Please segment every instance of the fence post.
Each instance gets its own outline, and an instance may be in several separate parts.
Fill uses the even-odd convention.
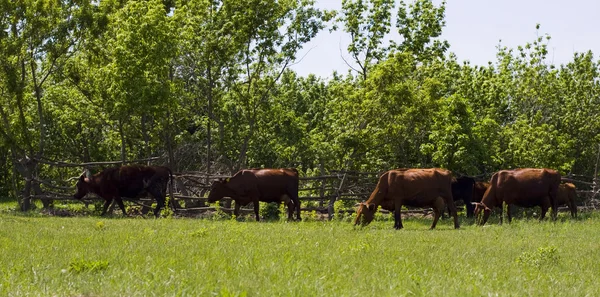
[[[329,201],[328,208],[328,219],[330,220],[334,218],[334,204],[337,199],[339,196],[343,187],[345,179],[346,179],[346,173],[344,173],[344,174],[341,181],[339,186],[335,194],[336,195],[332,195]]]

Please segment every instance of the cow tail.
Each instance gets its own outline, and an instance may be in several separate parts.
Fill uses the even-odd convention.
[[[169,191],[170,201],[173,211],[175,211],[177,210],[175,201],[174,192],[174,180],[172,172],[170,168],[169,169],[170,182],[169,185]]]

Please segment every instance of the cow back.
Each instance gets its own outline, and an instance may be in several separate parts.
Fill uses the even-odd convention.
[[[260,197],[262,202],[280,202],[283,195],[297,195],[299,184],[299,179],[297,169],[284,168],[282,169],[251,169],[241,170],[233,176],[227,184],[228,188],[234,191],[239,197],[246,197],[255,195]]]
[[[556,197],[560,180],[560,174],[555,170],[549,169],[527,168],[521,169],[499,171],[493,175],[490,181],[490,186],[484,195],[482,200],[488,207],[501,206],[502,202],[527,207],[541,205],[545,199],[552,199],[552,196]]]
[[[110,168],[104,170],[95,176],[96,185],[97,191],[100,196],[107,195],[116,195],[127,198],[138,198],[145,195],[148,187],[158,187],[165,192],[169,177],[170,171],[167,167],[155,166],[130,165],[125,166]]]
[[[450,172],[443,169],[434,168],[430,169],[413,169],[391,170],[383,174],[380,178],[376,191],[384,194],[376,204],[391,207],[397,202],[405,205],[419,207],[430,205],[431,201],[439,196],[451,198],[451,185],[452,177]],[[376,199],[372,194],[371,198]]]

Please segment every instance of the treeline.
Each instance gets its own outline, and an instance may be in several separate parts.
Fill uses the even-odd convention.
[[[28,191],[28,180],[39,174],[52,175],[52,169],[37,160],[80,162],[139,159],[163,155],[175,172],[188,170],[230,173],[245,167],[296,167],[307,175],[339,169],[373,171],[404,167],[442,167],[465,174],[489,173],[502,168],[527,167],[551,167],[563,173],[596,174],[600,140],[599,64],[591,52],[577,53],[569,63],[555,66],[548,60],[549,35],[541,35],[517,49],[498,46],[497,59],[482,67],[458,61],[451,51],[450,44],[440,38],[444,26],[445,2],[438,6],[427,0],[417,0],[409,4],[387,0],[344,0],[340,11],[319,10],[311,0],[150,0],[144,1],[26,0],[0,1],[0,197],[17,197]],[[312,75],[301,77],[288,68],[299,59],[298,53],[319,31],[342,30],[352,38],[344,54],[353,69],[327,80]],[[397,31],[400,40],[389,40],[390,31]]]

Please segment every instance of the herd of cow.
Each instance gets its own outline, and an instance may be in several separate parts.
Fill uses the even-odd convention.
[[[402,229],[401,210],[402,206],[420,207],[433,207],[434,217],[431,229],[435,228],[440,216],[447,208],[454,221],[454,227],[459,229],[459,224],[455,201],[463,199],[468,217],[477,216],[483,211],[482,225],[486,223],[493,208],[506,204],[507,219],[511,222],[511,206],[531,207],[540,206],[542,220],[549,208],[552,208],[552,218],[556,218],[558,205],[567,204],[574,218],[577,210],[575,202],[576,195],[575,186],[569,183],[561,184],[561,176],[556,170],[548,169],[526,168],[510,170],[502,170],[494,173],[489,182],[477,182],[471,177],[453,177],[451,172],[445,169],[433,168],[431,169],[398,169],[388,171],[381,175],[375,189],[367,201],[358,204],[355,224],[367,225],[373,220],[375,212],[379,206],[394,213],[394,228]],[[161,208],[165,207],[167,184],[172,185],[169,189],[171,198],[173,193],[173,175],[168,167],[158,166],[129,165],[106,169],[92,176],[88,169],[78,178],[74,198],[79,200],[89,193],[93,193],[104,199],[103,209],[101,215],[105,215],[110,204],[115,200],[125,215],[126,211],[121,198],[138,198],[150,195],[156,200],[155,216],[159,216]],[[291,168],[280,169],[242,169],[230,178],[213,181],[207,201],[212,203],[229,196],[235,203],[234,215],[239,216],[240,206],[253,203],[256,220],[259,221],[259,202],[284,202],[288,208],[288,219],[293,220],[294,210],[299,221],[300,217],[300,204],[298,196],[299,184],[298,170]]]

